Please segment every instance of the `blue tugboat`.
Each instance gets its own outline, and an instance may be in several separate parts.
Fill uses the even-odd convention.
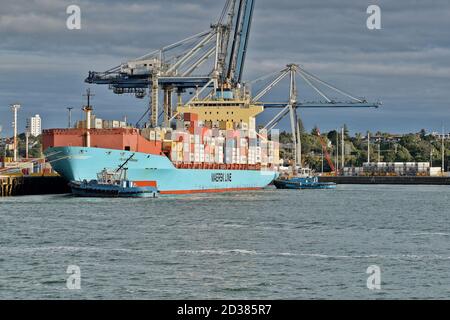
[[[151,185],[151,181],[143,187],[142,182],[138,185],[134,182],[127,179],[127,169],[123,166],[135,155],[132,155],[127,161],[116,170],[112,171],[105,169],[97,174],[97,180],[85,181],[73,181],[68,184],[72,190],[73,195],[83,197],[120,197],[143,198],[155,198],[158,196],[159,192],[156,187]]]
[[[304,168],[303,168],[300,176],[296,176],[287,178],[281,178],[277,179],[273,182],[277,189],[335,189],[337,184],[330,182],[319,182],[318,176],[313,176]]]
[[[317,177],[295,177],[290,179],[278,179],[274,181],[274,185],[279,189],[336,189],[336,183],[331,183],[319,182]]]

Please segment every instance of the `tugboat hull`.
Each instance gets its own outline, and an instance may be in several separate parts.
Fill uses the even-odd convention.
[[[81,197],[95,197],[118,198],[156,198],[158,194],[157,188],[152,187],[124,187],[116,185],[104,185],[91,182],[87,183],[88,182],[71,182],[70,185],[73,195]]]
[[[274,185],[275,185],[277,189],[335,189],[337,184],[333,183],[318,182],[317,177],[310,177],[308,178],[295,178],[284,180],[278,179],[274,181]]]

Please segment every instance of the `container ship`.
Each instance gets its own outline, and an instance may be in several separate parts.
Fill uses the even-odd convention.
[[[265,187],[278,177],[277,168],[279,161],[279,143],[271,140],[266,130],[256,130],[256,116],[263,111],[263,106],[252,104],[250,98],[238,99],[228,99],[218,97],[194,102],[187,105],[178,105],[176,118],[173,127],[145,128],[141,129],[118,122],[103,121],[92,115],[92,107],[88,104],[84,109],[87,119],[78,122],[75,128],[43,130],[43,147],[46,158],[56,172],[69,181],[93,180],[101,170],[119,168],[127,159],[127,177],[137,186],[149,186],[156,187],[160,194],[181,194],[257,190]]]

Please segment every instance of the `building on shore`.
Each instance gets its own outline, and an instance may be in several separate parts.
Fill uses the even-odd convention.
[[[42,131],[42,126],[41,119],[38,113],[36,115],[27,119],[27,123],[26,132],[35,137],[41,135]]]

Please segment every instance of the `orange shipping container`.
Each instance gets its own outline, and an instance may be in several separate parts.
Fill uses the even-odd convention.
[[[185,113],[184,116],[184,121],[192,122],[194,121],[198,121],[198,114],[194,113]]]

